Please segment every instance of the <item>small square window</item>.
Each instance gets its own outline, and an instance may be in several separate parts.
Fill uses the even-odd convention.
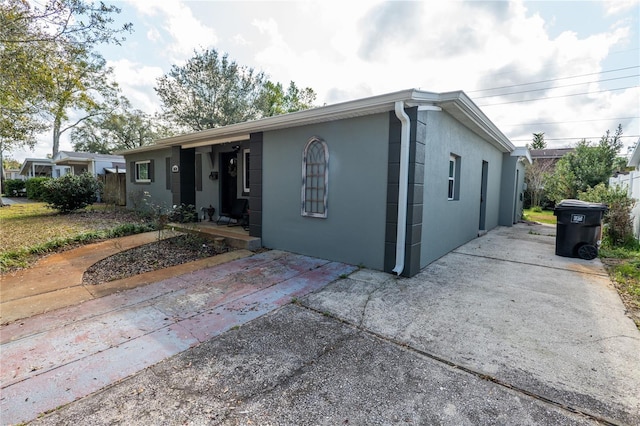
[[[150,165],[150,161],[149,160],[145,161],[135,162],[135,178],[136,182],[151,182]]]

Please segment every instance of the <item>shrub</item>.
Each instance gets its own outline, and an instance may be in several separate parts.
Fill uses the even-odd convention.
[[[83,208],[96,202],[98,198],[98,193],[102,187],[101,182],[89,173],[85,173],[78,175],[68,174],[60,178],[50,180],[45,183],[45,191],[43,195],[43,200],[51,207],[63,213],[68,213]]]
[[[634,199],[628,197],[626,188],[620,187],[608,187],[601,183],[592,188],[588,188],[587,191],[579,193],[578,198],[583,201],[603,203],[608,205],[609,210],[605,215],[603,220],[606,225],[605,232],[605,239],[608,244],[614,247],[637,247],[637,242],[633,235],[633,227],[631,211],[635,203]]]
[[[198,216],[195,206],[182,204],[178,206],[174,206],[172,210],[168,213],[168,219],[170,222],[181,223],[197,222]]]
[[[45,190],[44,183],[53,180],[47,177],[37,177],[29,179],[25,182],[25,185],[27,196],[30,199],[38,201],[44,201],[43,196]]]
[[[4,187],[3,187],[5,195],[10,197],[25,196],[26,192],[25,181],[18,179],[9,179],[4,181]]]
[[[538,206],[535,206],[531,208],[532,213],[533,212],[540,213],[542,212],[542,207]]]

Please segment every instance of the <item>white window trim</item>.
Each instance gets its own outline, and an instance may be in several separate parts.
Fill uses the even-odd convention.
[[[250,155],[250,149],[244,149],[243,152],[243,174],[242,172],[243,180],[243,193],[249,193],[250,191],[250,182],[247,182],[247,174],[251,172],[247,169],[248,165],[247,159]]]
[[[458,160],[456,156],[450,155],[448,166],[448,185],[447,189],[448,195],[448,201],[456,200],[456,178],[457,178],[456,174],[457,162]],[[451,162],[453,162],[453,169],[452,171]],[[451,188],[451,194],[449,194],[449,188]]]
[[[306,217],[327,218],[328,210],[328,205],[327,203],[328,197],[329,154],[328,147],[325,141],[317,137],[313,137],[306,144],[303,152],[302,171],[301,207],[301,215]],[[324,183],[323,206],[323,213],[309,212],[306,211],[306,197],[307,157],[309,147],[316,142],[320,143],[323,147],[325,164],[324,167]]]
[[[147,183],[151,182],[150,176],[148,179],[139,179],[139,170],[138,166],[142,164],[147,164],[147,174],[148,176],[150,171],[149,169],[151,161],[149,160],[145,160],[143,161],[139,161],[135,162],[135,171],[134,169],[135,177],[135,182],[140,183]]]

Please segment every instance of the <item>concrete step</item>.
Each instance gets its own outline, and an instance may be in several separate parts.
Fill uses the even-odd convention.
[[[252,250],[256,250],[262,248],[261,238],[248,235],[248,231],[245,231],[242,227],[238,226],[217,225],[212,222],[199,222],[195,223],[170,223],[166,225],[166,228],[184,232],[194,232],[202,235],[208,238],[214,239],[218,237],[224,238],[225,244],[234,248]]]

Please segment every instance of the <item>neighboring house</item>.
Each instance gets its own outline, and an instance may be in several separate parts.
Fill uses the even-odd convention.
[[[565,155],[575,150],[575,148],[567,148],[549,149],[545,148],[540,150],[530,150],[530,154],[533,161],[537,160],[551,162],[555,164],[561,158]]]
[[[639,139],[629,160],[627,166],[635,169],[627,174],[619,174],[616,176],[609,178],[609,186],[625,186],[629,197],[634,199],[636,202],[632,210],[633,229],[635,238],[640,239],[640,202],[638,202],[640,199],[640,139]]]
[[[38,177],[58,177],[65,172],[66,167],[61,167],[54,164],[52,159],[44,158],[26,158],[23,163],[20,169],[20,175],[24,176],[27,179]]]
[[[59,175],[53,177],[59,177],[65,174],[70,173],[76,175],[86,172],[90,173],[94,176],[104,175],[108,173],[122,173],[126,173],[126,163],[124,157],[120,155],[114,155],[79,152],[59,151],[53,159],[53,163],[61,169],[65,171]]]
[[[4,179],[11,180],[26,180],[26,178],[20,174],[20,169],[3,169],[4,175]]]
[[[441,256],[498,225],[510,226],[522,217],[524,162],[531,161],[527,148],[516,149],[464,92],[434,93],[416,90],[398,92],[251,121],[160,140],[154,144],[124,152],[128,165],[128,204],[131,208],[144,193],[154,205],[192,204],[199,210],[210,205],[219,213],[228,213],[235,198],[248,198],[250,207],[249,235],[260,237],[264,246],[411,276]]]

